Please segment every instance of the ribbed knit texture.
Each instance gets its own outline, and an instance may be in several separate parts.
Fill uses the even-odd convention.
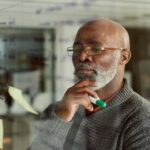
[[[77,112],[72,121],[68,123],[64,121],[57,116],[54,111],[56,105],[52,105],[44,112],[42,119],[36,127],[38,134],[34,141],[29,149],[32,150],[150,150],[150,103],[136,93],[125,83],[123,88],[116,97],[115,97],[108,103],[108,107],[90,115],[87,117],[84,109],[81,105]]]

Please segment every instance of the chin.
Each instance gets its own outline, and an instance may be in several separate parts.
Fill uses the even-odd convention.
[[[79,74],[75,74],[74,79],[75,82],[86,80],[96,81],[95,80],[95,76],[91,75]]]
[[[103,84],[99,82],[96,82],[96,86],[92,87],[90,87],[93,91],[97,91],[97,90],[101,89],[107,85],[103,83]]]

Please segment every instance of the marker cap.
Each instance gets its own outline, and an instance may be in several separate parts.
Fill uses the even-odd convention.
[[[101,108],[106,108],[107,105],[106,102],[101,99],[100,99],[96,101],[96,105],[103,107]]]

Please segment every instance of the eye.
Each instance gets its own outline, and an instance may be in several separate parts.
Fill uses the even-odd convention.
[[[73,51],[78,52],[82,51],[83,50],[83,46],[81,45],[74,45],[73,47]]]
[[[93,52],[97,53],[101,51],[101,47],[97,45],[93,45],[92,48]]]

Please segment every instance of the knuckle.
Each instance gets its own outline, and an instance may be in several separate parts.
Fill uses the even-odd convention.
[[[90,90],[86,87],[83,89],[86,91]]]
[[[73,92],[73,88],[71,87],[67,89],[66,93],[69,94],[67,93],[72,93]]]

